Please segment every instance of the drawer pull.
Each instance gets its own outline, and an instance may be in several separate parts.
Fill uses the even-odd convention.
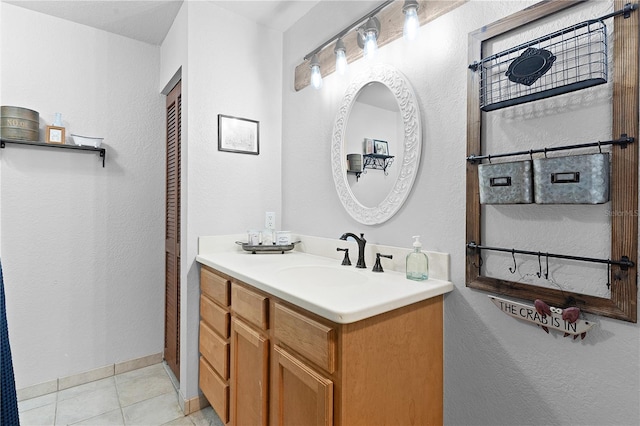
[[[551,182],[555,184],[556,183],[580,183],[580,172],[562,172],[560,173],[552,173],[551,178]]]
[[[511,186],[511,177],[507,176],[508,177],[496,177],[490,178],[490,186],[493,187],[498,187]]]

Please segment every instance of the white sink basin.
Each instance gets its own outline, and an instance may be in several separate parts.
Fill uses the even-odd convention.
[[[306,287],[310,286],[322,288],[337,287],[343,288],[363,285],[368,281],[368,277],[358,270],[350,269],[343,267],[312,265],[305,266],[302,265],[283,268],[276,272],[276,277],[282,284],[300,286]]]

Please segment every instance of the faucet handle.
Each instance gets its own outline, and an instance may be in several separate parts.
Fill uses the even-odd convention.
[[[342,265],[346,266],[350,266],[351,264],[351,263],[348,252],[349,252],[349,249],[347,248],[338,248],[335,250],[340,251],[344,251],[345,253],[344,260],[343,258]]]
[[[382,269],[380,258],[383,257],[391,259],[394,257],[391,255],[386,255],[378,253],[376,253],[376,261],[372,270],[374,272],[384,272],[383,267]]]

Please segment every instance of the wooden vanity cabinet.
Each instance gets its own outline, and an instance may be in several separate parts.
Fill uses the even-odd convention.
[[[230,339],[230,279],[204,266],[201,270],[200,323],[199,349],[200,353],[199,374],[199,385],[203,393],[222,421],[227,424],[229,417],[229,388],[230,368],[229,363]]]
[[[443,423],[443,296],[439,296],[350,324],[337,324],[231,278],[230,310],[231,314],[230,363],[230,407],[229,425],[350,425],[394,424],[435,425]],[[205,391],[201,375],[200,386],[218,414],[223,417]]]
[[[268,305],[267,297],[233,282],[232,287],[231,307],[232,313],[231,342],[231,366],[232,370],[230,387],[231,395],[231,410],[230,423],[234,425],[263,426],[268,425],[269,367]]]
[[[272,410],[271,417],[273,425],[333,425],[334,399],[334,382],[331,375],[336,369],[336,349],[337,339],[335,326],[329,322],[323,323],[301,311],[297,311],[283,302],[273,301],[272,306],[273,317],[272,326],[274,339],[272,369]]]
[[[333,425],[333,382],[278,345],[274,345],[274,364],[273,391],[272,398],[273,402],[272,423],[276,425]]]

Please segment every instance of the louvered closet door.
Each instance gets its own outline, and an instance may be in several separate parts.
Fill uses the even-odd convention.
[[[180,81],[168,95],[166,101],[166,139],[167,143],[166,160],[166,214],[165,237],[165,336],[164,359],[179,381],[180,375],[180,249],[180,180],[181,112],[181,86]]]

